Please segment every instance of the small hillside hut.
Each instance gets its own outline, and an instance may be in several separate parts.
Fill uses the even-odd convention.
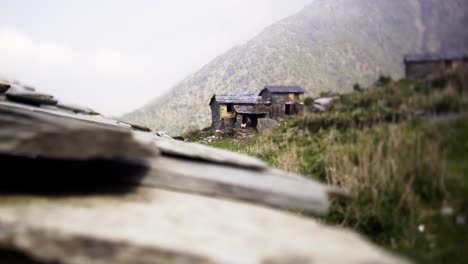
[[[407,78],[420,78],[436,74],[440,74],[452,69],[459,67],[462,65],[468,66],[468,54],[446,53],[442,54],[420,54],[406,55],[404,58],[405,70],[405,74]]]
[[[255,127],[259,118],[269,117],[268,105],[269,101],[263,101],[262,98],[253,94],[243,94],[241,95],[214,95],[210,101],[210,106],[212,114],[212,124],[211,128],[214,130],[222,130],[226,128],[240,128],[242,123],[249,126]]]
[[[305,92],[303,88],[299,86],[266,86],[259,94],[262,100],[272,102],[269,111],[270,117],[274,119],[283,118],[287,116],[294,115],[298,115],[303,113],[304,107],[304,94]]]

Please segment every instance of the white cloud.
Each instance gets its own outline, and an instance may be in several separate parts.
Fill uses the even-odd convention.
[[[129,95],[138,90],[139,86],[150,86],[155,83],[154,74],[156,67],[151,62],[137,55],[105,49],[101,51],[88,51],[78,49],[58,43],[37,41],[20,32],[2,29],[0,33],[0,72],[7,77],[14,78],[40,88],[38,89],[52,94],[64,101],[89,105],[108,114],[119,114],[143,103],[142,100],[148,100],[147,97]]]

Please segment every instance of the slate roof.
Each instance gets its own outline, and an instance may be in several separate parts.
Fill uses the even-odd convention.
[[[305,91],[302,87],[298,86],[266,86],[264,90],[266,89],[272,93],[304,93]]]
[[[221,104],[253,104],[262,103],[261,98],[254,94],[241,94],[237,95],[214,95],[210,101],[210,105],[215,101]]]
[[[468,60],[468,53],[467,53],[445,52],[447,53],[436,53],[414,54],[409,54],[404,56],[404,62],[428,62],[432,61],[451,60]]]

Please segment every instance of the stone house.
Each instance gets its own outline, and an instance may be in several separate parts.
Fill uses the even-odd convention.
[[[271,102],[270,111],[270,117],[274,119],[279,119],[284,118],[288,116],[302,114],[304,110],[304,94],[305,92],[303,88],[298,86],[266,86],[259,94],[262,100]]]
[[[463,65],[468,66],[468,54],[444,53],[442,54],[422,54],[406,55],[404,58],[405,72],[406,78],[420,78],[436,74],[440,74],[452,69],[459,67]]]
[[[239,128],[243,125],[252,127],[256,127],[258,118],[270,118],[278,120],[293,115],[303,114],[304,90],[298,86],[266,86],[258,95],[252,94],[230,95],[215,95],[211,98],[209,106],[210,106],[212,115],[212,121],[211,130],[222,130],[226,128]]]
[[[211,128],[214,130],[222,130],[228,127],[240,128],[242,124],[246,124],[248,120],[250,120],[249,125],[255,128],[258,118],[262,118],[269,117],[269,102],[261,100],[262,98],[254,94],[242,94],[240,95],[214,95],[210,101],[210,105],[212,116],[212,124]]]

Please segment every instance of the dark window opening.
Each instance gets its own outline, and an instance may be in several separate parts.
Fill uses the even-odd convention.
[[[232,113],[233,109],[233,105],[231,104],[227,104],[227,111],[228,113]]]
[[[294,104],[285,104],[284,111],[285,109],[285,115],[293,115],[297,114],[297,110]]]
[[[287,115],[291,115],[292,113],[292,105],[290,104],[286,104],[285,107],[285,114]]]

